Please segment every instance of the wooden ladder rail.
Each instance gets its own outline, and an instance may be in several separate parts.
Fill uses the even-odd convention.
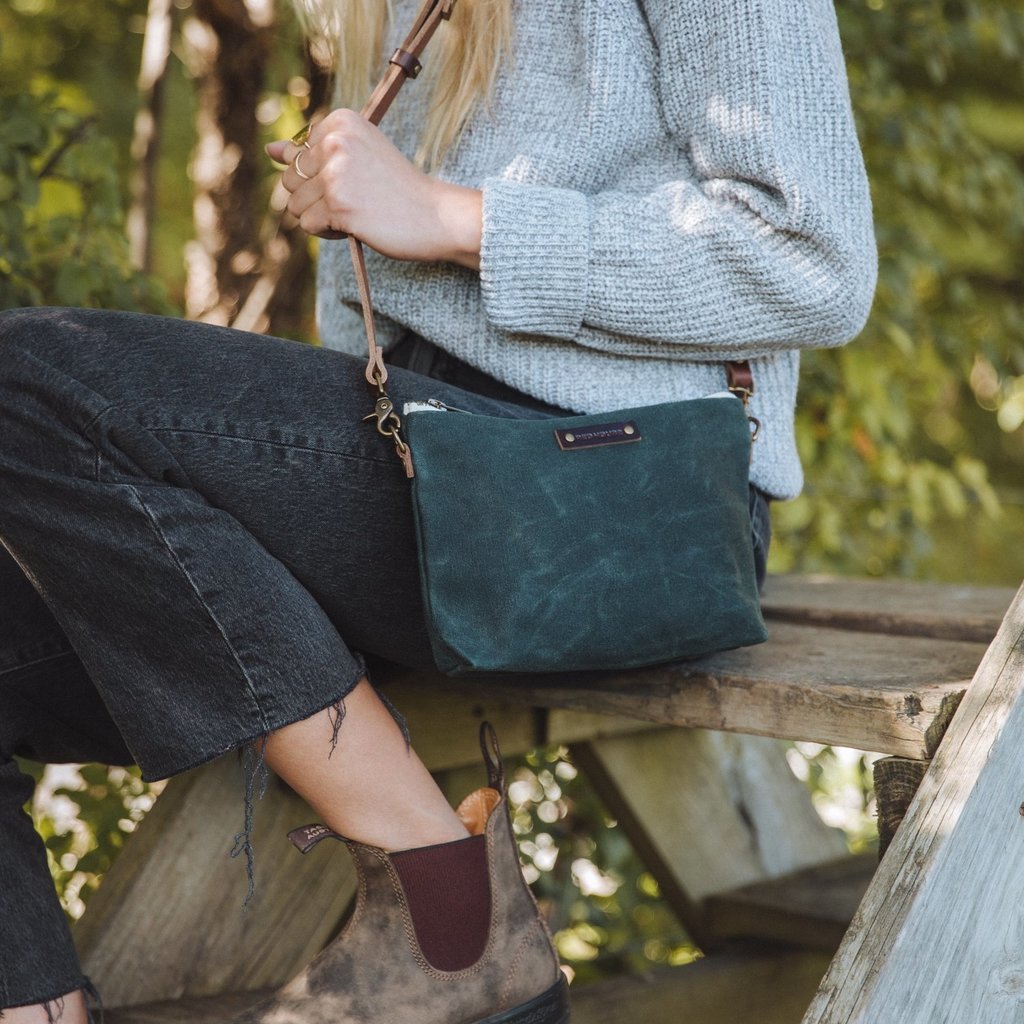
[[[1024,590],[1022,586],[988,650],[954,718],[802,1024],[1017,1024],[1024,1016],[1024,823],[1024,775],[1020,753],[1024,745]]]

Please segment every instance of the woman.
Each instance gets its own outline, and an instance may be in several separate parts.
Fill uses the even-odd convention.
[[[253,749],[347,838],[368,879],[364,922],[331,945],[305,978],[246,1019],[372,1023],[562,1022],[567,1012],[550,943],[520,882],[505,813],[488,796],[469,828],[444,800],[368,681],[358,650],[414,666],[431,664],[418,587],[406,480],[388,445],[360,420],[367,405],[357,293],[344,241],[321,246],[318,312],[325,350],[177,321],[92,311],[16,311],[0,317],[0,538],[9,552],[0,599],[0,1001],[7,1023],[85,1019],[83,980],[47,876],[44,852],[19,808],[30,793],[11,756],[139,762],[147,779],[171,775],[232,749]],[[842,345],[863,326],[875,284],[875,255],[867,184],[854,130],[832,4],[827,0],[702,0],[684,5],[671,0],[461,0],[426,56],[440,78],[407,86],[380,131],[353,112],[366,94],[365,55],[389,55],[411,22],[416,0],[397,0],[393,28],[379,0],[337,0],[328,22],[362,27],[339,38],[343,106],[315,126],[306,144],[273,143],[293,212],[307,232],[331,239],[346,231],[365,241],[380,333],[395,364],[388,388],[396,403],[429,395],[457,407],[513,417],[603,411],[721,391],[725,359],[750,359],[762,429],[751,468],[755,558],[763,575],[769,498],[792,498],[802,484],[792,425],[800,348]]]

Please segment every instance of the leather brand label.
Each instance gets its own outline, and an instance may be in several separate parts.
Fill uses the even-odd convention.
[[[579,450],[603,446],[633,443],[642,440],[642,434],[634,421],[616,423],[598,424],[576,428],[560,428],[555,430],[556,441],[563,451]]]
[[[304,854],[308,852],[323,839],[330,838],[342,840],[344,838],[323,824],[313,824],[291,830],[288,834],[290,841]]]

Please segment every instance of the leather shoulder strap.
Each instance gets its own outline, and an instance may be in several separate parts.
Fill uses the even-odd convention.
[[[416,78],[421,68],[419,58],[441,21],[449,18],[457,0],[425,0],[418,13],[412,28],[400,47],[395,50],[389,61],[389,68],[374,90],[361,113],[373,124],[378,125],[407,78]]]
[[[362,115],[373,124],[378,125],[407,79],[416,77],[421,69],[420,56],[442,20],[447,20],[450,16],[456,0],[424,0],[411,29],[402,44],[389,59],[389,67],[361,111]],[[365,373],[368,383],[379,388],[386,382],[388,375],[381,350],[377,344],[369,282],[362,243],[350,234],[349,239],[350,254],[359,292],[368,345],[368,361]]]

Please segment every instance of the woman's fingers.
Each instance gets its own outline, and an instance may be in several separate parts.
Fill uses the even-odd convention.
[[[285,151],[289,144],[288,140],[280,140],[269,143],[264,149],[271,159],[280,164],[286,164]]]
[[[306,143],[300,146],[292,140],[281,140],[266,146],[268,155],[285,165],[281,183],[290,194],[287,209],[307,232],[325,237],[341,237],[349,230],[347,222],[352,216],[354,203],[365,196],[366,182],[358,182],[353,190],[354,160],[360,163],[360,177],[380,174],[380,168],[363,165],[376,163],[373,142],[380,142],[372,137],[367,150],[367,138],[378,131],[355,111],[340,109],[333,112],[311,128]]]
[[[315,198],[300,211],[296,211],[289,203],[289,211],[295,215],[301,228],[309,234],[324,237],[340,237],[344,234],[339,227],[333,222],[336,217],[329,208],[322,195]]]
[[[416,167],[379,128],[373,125],[356,111],[343,108],[333,111],[312,127],[305,145],[283,140],[270,144],[267,153],[287,165],[281,180],[289,194],[288,209],[306,232],[324,237],[337,237],[341,232],[353,234],[375,250],[392,258],[429,261],[447,257],[449,225],[439,208],[448,191],[439,182]]]

